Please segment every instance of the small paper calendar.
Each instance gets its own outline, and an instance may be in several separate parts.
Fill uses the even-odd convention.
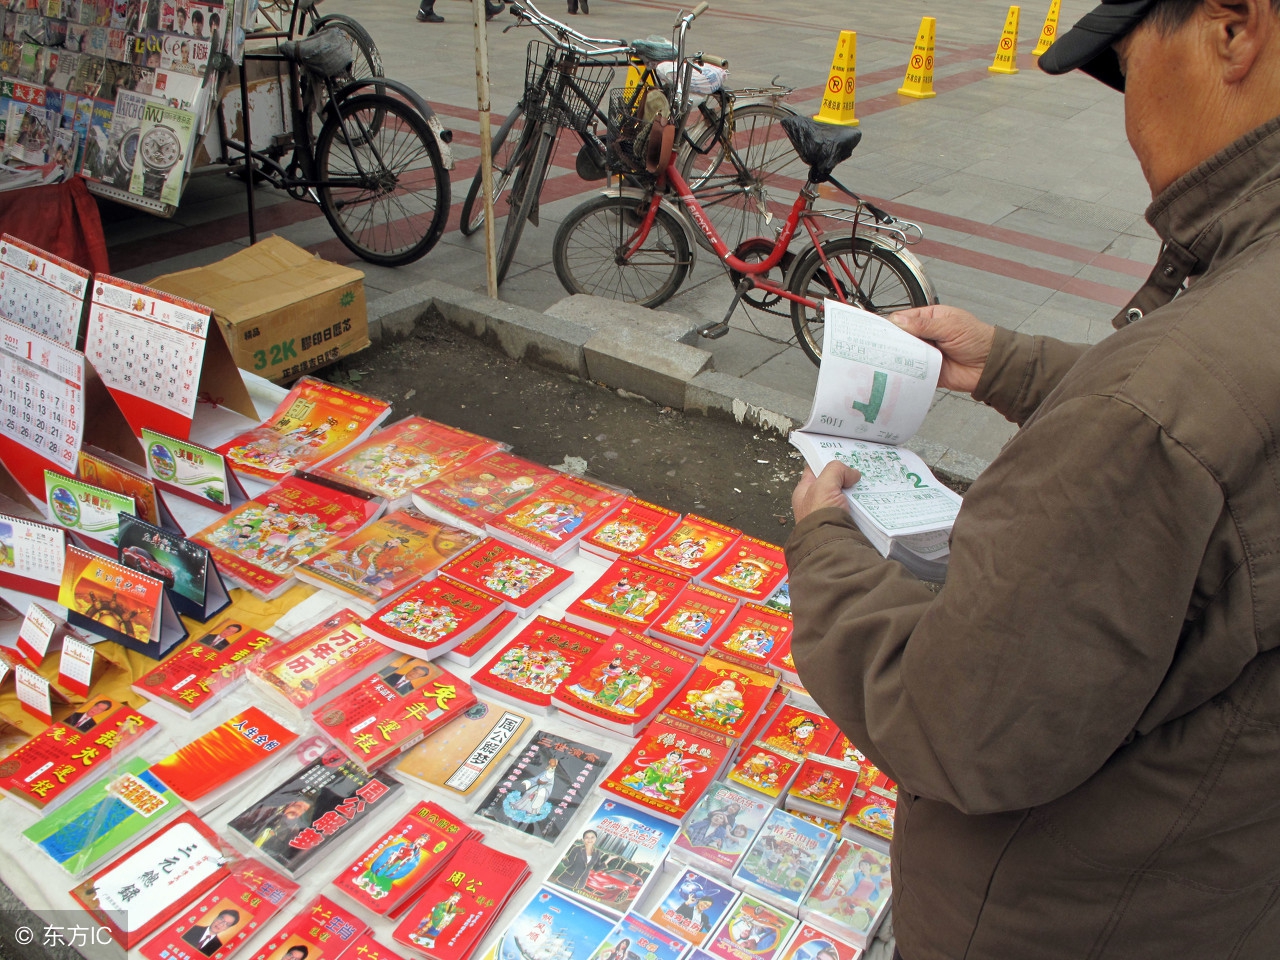
[[[8,515],[0,515],[0,585],[48,599],[56,599],[61,580],[66,548],[66,533],[60,528]]]
[[[92,277],[88,270],[8,235],[0,235],[0,314],[68,348],[75,348],[79,334],[86,296]]]

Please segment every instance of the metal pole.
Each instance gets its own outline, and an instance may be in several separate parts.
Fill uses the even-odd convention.
[[[250,127],[250,110],[246,72],[247,59],[239,65],[239,83],[241,95],[242,120],[244,133],[245,155],[244,159],[247,196],[247,208],[250,245],[256,244],[254,167],[251,153],[252,147]]]
[[[487,288],[488,296],[494,299],[498,297],[496,266],[496,239],[493,208],[489,73],[487,49],[485,0],[472,0],[475,43],[475,53],[480,140]]]

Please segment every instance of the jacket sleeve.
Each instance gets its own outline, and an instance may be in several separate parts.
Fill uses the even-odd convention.
[[[971,488],[954,528],[947,582],[938,594],[874,551],[842,510],[818,510],[798,524],[786,547],[795,624],[793,651],[802,682],[855,743],[907,790],[973,814],[1023,809],[1057,798],[1089,778],[1130,735],[1173,660],[1206,544],[1224,507],[1219,485],[1191,454],[1131,405],[1111,397],[1089,396],[1064,402],[1017,435]]]
[[[1087,345],[1067,343],[1053,338],[1016,333],[1004,328],[997,327],[991,351],[977,386],[972,395],[974,399],[988,404],[1008,420],[1019,425],[1023,424],[1087,349]]]

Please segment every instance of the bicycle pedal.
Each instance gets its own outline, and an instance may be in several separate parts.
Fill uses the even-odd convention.
[[[729,332],[730,326],[728,322],[724,320],[705,324],[695,330],[700,337],[708,339],[718,339],[724,336]]]

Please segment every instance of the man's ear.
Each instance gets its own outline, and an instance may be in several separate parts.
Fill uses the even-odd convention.
[[[1212,39],[1214,52],[1221,66],[1224,81],[1231,84],[1240,83],[1249,76],[1277,29],[1278,20],[1270,0],[1204,0],[1201,12]]]

